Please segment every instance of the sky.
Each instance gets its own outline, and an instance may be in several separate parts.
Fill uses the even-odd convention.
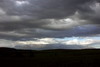
[[[24,49],[37,50],[56,49],[81,49],[96,48],[100,49],[100,0],[0,0],[0,47],[7,47],[19,49]]]

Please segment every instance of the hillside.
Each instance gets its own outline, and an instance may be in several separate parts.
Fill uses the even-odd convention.
[[[2,62],[9,65],[9,64],[13,65],[17,65],[17,67],[20,65],[21,66],[26,66],[41,67],[50,67],[48,66],[53,67],[51,66],[60,67],[70,67],[79,65],[77,66],[79,67],[96,67],[100,66],[99,64],[100,60],[100,50],[98,49],[92,49],[76,50],[60,50],[62,49],[54,50],[45,50],[41,51],[27,50],[18,50],[10,48],[0,48],[0,60],[1,60],[0,62]],[[6,62],[8,63],[5,63]]]

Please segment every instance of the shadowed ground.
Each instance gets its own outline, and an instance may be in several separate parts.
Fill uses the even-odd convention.
[[[3,62],[3,65],[12,65],[13,67],[17,66],[15,67],[28,67],[26,66],[31,67],[29,66],[36,67],[99,67],[100,65],[100,50],[98,49],[93,49],[77,50],[46,50],[42,51],[26,50],[18,50],[7,48],[1,48],[0,51],[0,61],[1,65]]]

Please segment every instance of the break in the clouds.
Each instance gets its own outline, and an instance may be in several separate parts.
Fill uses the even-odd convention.
[[[26,40],[26,41],[30,40],[35,44],[34,40],[35,41],[36,39],[34,38],[52,38],[56,39],[56,38],[60,39],[63,38],[63,39],[67,37],[85,37],[89,36],[90,37],[94,36],[94,37],[100,34],[100,14],[100,1],[98,0],[0,0],[0,42],[2,42],[2,40],[5,40],[13,42],[14,41],[19,41]],[[48,46],[44,48],[47,48],[51,46]],[[53,45],[52,43],[49,44]],[[61,44],[64,45],[65,43]],[[24,43],[23,41],[22,43]],[[41,43],[43,43],[42,41]]]
[[[9,47],[19,49],[26,49],[37,50],[52,49],[80,49],[93,48],[97,48],[97,46],[100,47],[99,45],[100,41],[100,36],[99,38],[97,37],[70,37],[61,39],[55,38],[40,38],[42,39],[35,38],[35,40],[30,39],[32,40],[23,40],[19,41],[21,40],[17,41],[14,41],[1,39],[0,41],[1,43],[0,47]]]

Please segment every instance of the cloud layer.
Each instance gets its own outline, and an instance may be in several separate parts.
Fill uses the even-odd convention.
[[[95,36],[100,34],[100,14],[100,1],[98,0],[1,0],[0,3],[0,39],[15,41],[20,41],[24,39],[24,40],[28,40],[36,38],[60,38],[71,37],[75,36],[76,37],[80,37]]]
[[[81,37],[83,38],[77,37],[72,37],[74,38],[70,37],[69,38],[61,39],[55,38],[57,39],[53,38],[45,38],[37,39],[37,38],[34,40],[30,39],[32,40],[23,40],[19,41],[21,40],[17,41],[14,41],[2,39],[0,41],[1,45],[0,43],[0,47],[9,47],[19,49],[26,49],[37,50],[52,49],[80,49],[93,48],[97,48],[96,45],[100,43],[100,38],[96,37]]]
[[[50,29],[52,34],[52,29],[55,33],[57,31],[55,30],[60,30],[59,32],[63,32],[61,30],[65,30],[69,34],[73,32],[68,31],[74,29],[72,28],[77,28],[77,26],[81,26],[80,27],[84,24],[98,24],[93,26],[95,26],[93,30],[90,30],[90,35],[93,33],[95,35],[95,34],[99,34],[98,29],[100,26],[98,25],[99,23],[99,6],[100,6],[99,2],[95,0],[96,1],[84,0],[52,0],[22,0],[24,1],[18,0],[14,0],[16,1],[10,0],[2,0],[0,4],[0,32],[2,32],[2,31],[6,33],[9,32],[9,33],[11,32],[21,34],[19,30],[23,30],[23,34],[26,34],[27,30],[29,34],[26,35],[30,35],[31,31],[32,30],[36,32],[37,32],[37,29],[44,32],[44,29],[47,33]],[[68,35],[64,37],[70,36],[73,36],[77,34],[72,34],[74,35]],[[85,33],[81,33],[80,31],[81,34],[85,35]],[[34,34],[34,36],[39,36],[35,34]],[[93,32],[95,31],[98,33],[94,33]],[[97,27],[97,30],[94,29]],[[86,35],[88,34],[86,31]],[[73,30],[76,31],[76,29]],[[51,34],[50,36],[52,36]],[[56,37],[55,35],[54,37]],[[41,36],[42,38],[42,35]]]

